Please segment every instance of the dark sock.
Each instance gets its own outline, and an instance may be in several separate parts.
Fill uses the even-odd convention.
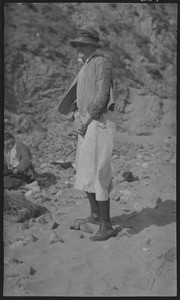
[[[110,199],[109,199],[105,201],[98,201],[99,208],[100,212],[100,216],[101,220],[105,221],[105,222],[109,221],[110,223]]]
[[[100,202],[96,201],[95,197],[95,193],[86,193],[88,197],[91,209],[91,213],[99,215],[99,207],[98,203]]]

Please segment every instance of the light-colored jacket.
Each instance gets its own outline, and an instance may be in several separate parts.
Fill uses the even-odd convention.
[[[89,89],[90,96],[86,94],[87,98],[93,99],[89,104],[88,108],[88,112],[91,114],[94,119],[98,119],[100,114],[108,110],[113,110],[115,105],[116,99],[117,84],[115,75],[110,62],[107,58],[100,54],[94,53],[89,59],[87,63],[92,62],[89,66],[90,70],[90,73],[95,74],[94,78],[96,90]],[[58,110],[60,114],[66,115],[70,115],[77,108],[76,104],[77,96],[77,91],[78,73],[68,90],[63,97],[58,106]],[[105,80],[107,80],[107,76],[101,75],[102,69],[102,64],[103,66],[105,74],[107,68],[108,70],[110,84],[109,86],[108,95],[107,90],[103,91],[106,87]],[[101,76],[101,80],[96,80],[96,78],[100,78]],[[93,73],[93,70],[96,70],[96,74]]]
[[[37,174],[32,163],[31,158],[31,154],[28,146],[23,143],[19,141],[17,141],[15,145],[16,147],[16,152],[17,160],[18,164],[16,166],[17,170],[21,173],[25,174],[29,176],[34,180],[37,175]],[[8,162],[6,162],[7,164],[8,166]],[[6,175],[5,173],[4,175]]]

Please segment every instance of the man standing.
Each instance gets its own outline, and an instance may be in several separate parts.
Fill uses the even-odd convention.
[[[67,92],[59,105],[58,110],[61,114],[69,114],[74,108],[76,102],[76,110],[74,114],[74,121],[76,129],[78,133],[78,142],[76,154],[76,179],[75,188],[86,192],[88,197],[91,209],[91,213],[89,217],[80,220],[88,223],[99,224],[100,226],[98,232],[89,239],[96,241],[106,240],[115,235],[110,218],[110,203],[109,194],[112,189],[111,158],[113,149],[113,144],[116,128],[114,120],[115,92],[115,77],[109,60],[102,54],[97,54],[97,48],[100,48],[100,41],[98,32],[93,28],[89,26],[84,26],[81,30],[81,36],[69,42],[78,52],[79,57],[84,61],[84,64]]]

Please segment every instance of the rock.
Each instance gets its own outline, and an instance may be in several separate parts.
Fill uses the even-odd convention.
[[[11,258],[5,257],[4,258],[4,263],[5,265],[9,265],[11,260]]]
[[[21,122],[17,129],[16,130],[17,133],[24,133],[29,131],[31,125],[30,122],[31,124],[30,120],[23,118],[25,119],[21,120]]]
[[[173,247],[171,247],[171,248],[167,250],[165,254],[164,253],[163,257],[166,261],[173,262],[176,260],[176,249]]]
[[[128,233],[128,228],[124,228],[117,234],[117,238],[119,238],[123,236],[125,236],[130,237],[131,235],[132,234]]]
[[[24,240],[28,242],[35,242],[39,239],[36,237],[35,237],[32,233],[28,235]]]
[[[55,229],[61,224],[59,224],[56,222],[55,221],[52,225],[51,229]]]
[[[21,228],[22,229],[28,229],[32,227],[36,224],[36,219],[34,218],[32,218],[26,221],[28,222],[26,224],[24,223]]]
[[[30,266],[29,274],[32,275],[34,275],[36,272],[36,270]]]
[[[90,233],[92,234],[93,232],[90,226],[82,220],[83,221],[79,220],[75,220],[77,221],[73,221],[70,225],[70,229],[81,230],[85,232]]]
[[[126,190],[121,190],[119,191],[121,195],[126,196],[131,196],[132,193],[130,191]]]
[[[30,190],[25,193],[25,197],[28,197],[32,195],[34,193],[32,192],[34,191]]]
[[[72,208],[70,207],[61,207],[61,209],[57,210],[57,214],[67,214],[71,212]]]
[[[155,205],[155,207],[158,203],[162,202],[161,198],[159,197],[155,197],[151,199],[151,203]]]
[[[17,241],[9,246],[9,249],[13,249],[18,248],[23,246],[23,247],[27,245],[27,242],[25,241],[20,240],[18,241]]]
[[[145,247],[144,246],[142,250],[146,252],[150,251],[149,250],[149,249]]]
[[[42,169],[47,167],[48,165],[48,163],[45,163],[41,165],[40,168],[42,168]]]
[[[146,240],[146,244],[149,245],[150,245],[151,241],[151,238],[149,238]]]
[[[128,213],[126,214],[132,213],[132,209],[121,207],[123,208],[121,208],[123,212]]]
[[[133,208],[134,206],[135,211],[140,212],[142,210],[142,206],[138,203],[134,203]]]
[[[61,190],[57,192],[56,193],[53,197],[53,200],[61,198],[59,197],[62,196],[63,191]]]
[[[16,258],[15,257],[11,258],[5,257],[4,260],[4,264],[10,266],[8,267],[13,267],[14,264],[17,264],[15,265],[23,263],[23,261]]]
[[[144,168],[148,168],[149,167],[149,163],[148,162],[144,162],[140,165]]]
[[[62,237],[59,237],[55,231],[51,232],[49,239],[49,243],[51,244],[55,243],[60,242],[64,243],[64,241]]]
[[[38,223],[42,224],[43,225],[47,224],[48,222],[47,218],[44,216],[39,216],[41,217],[37,218]]]
[[[144,155],[142,154],[138,154],[137,157],[137,159],[142,160],[144,157]]]
[[[73,186],[73,183],[69,180],[70,181],[65,181],[64,184],[66,188],[69,188]]]
[[[112,191],[111,194],[111,199],[115,201],[119,201],[120,199],[120,195],[119,191]]]
[[[80,222],[74,221],[70,224],[70,229],[80,230],[79,229],[79,223]]]
[[[120,200],[120,196],[118,195],[116,195],[113,200],[118,201]]]
[[[27,220],[22,224],[21,229],[22,230],[29,229],[30,228],[29,224],[29,220]]]
[[[79,230],[81,230],[88,233],[92,234],[93,232],[93,231],[89,225],[85,223],[82,223],[81,225],[80,223]]]
[[[115,186],[124,181],[124,179],[122,175],[120,174],[118,174],[114,179],[113,177],[113,182],[114,186]]]
[[[123,170],[122,175],[125,181],[132,182],[138,180],[140,179],[136,176],[133,176],[132,172],[128,171],[124,171]]]
[[[30,189],[30,191],[33,187],[38,186],[38,182],[37,181],[33,181],[32,183],[27,184],[24,186],[26,189]]]
[[[84,238],[84,235],[78,230],[79,231],[73,230],[71,230],[67,232],[62,235],[62,239],[63,239],[65,243],[70,243],[76,241],[78,242],[78,240]]]
[[[22,236],[18,236],[16,239],[16,241],[23,241],[25,239],[25,235],[20,235]]]
[[[34,193],[40,192],[40,190],[41,190],[39,186],[36,186],[32,187],[31,191]]]
[[[141,167],[141,162],[135,162],[135,165],[139,167],[140,165]]]

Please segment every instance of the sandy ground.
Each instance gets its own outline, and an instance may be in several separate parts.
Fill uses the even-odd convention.
[[[88,238],[93,234],[84,231],[88,228],[71,229],[70,225],[76,218],[88,216],[90,211],[86,194],[75,190],[73,186],[75,175],[75,169],[71,167],[67,169],[53,169],[46,165],[46,169],[41,168],[41,172],[56,172],[57,182],[47,188],[43,188],[39,191],[26,197],[31,201],[46,206],[52,214],[52,219],[47,215],[41,216],[35,219],[31,219],[23,223],[13,223],[8,219],[4,217],[4,296],[152,296],[176,296],[177,289],[176,260],[176,155],[175,139],[168,137],[151,141],[150,137],[142,138],[130,138],[122,134],[117,137],[115,150],[112,161],[112,166],[114,177],[114,187],[111,193],[111,218],[113,227],[117,229],[117,236],[102,242],[93,242]],[[123,180],[121,170],[130,170],[139,179],[131,182]],[[89,225],[94,234],[98,230],[98,225]]]

